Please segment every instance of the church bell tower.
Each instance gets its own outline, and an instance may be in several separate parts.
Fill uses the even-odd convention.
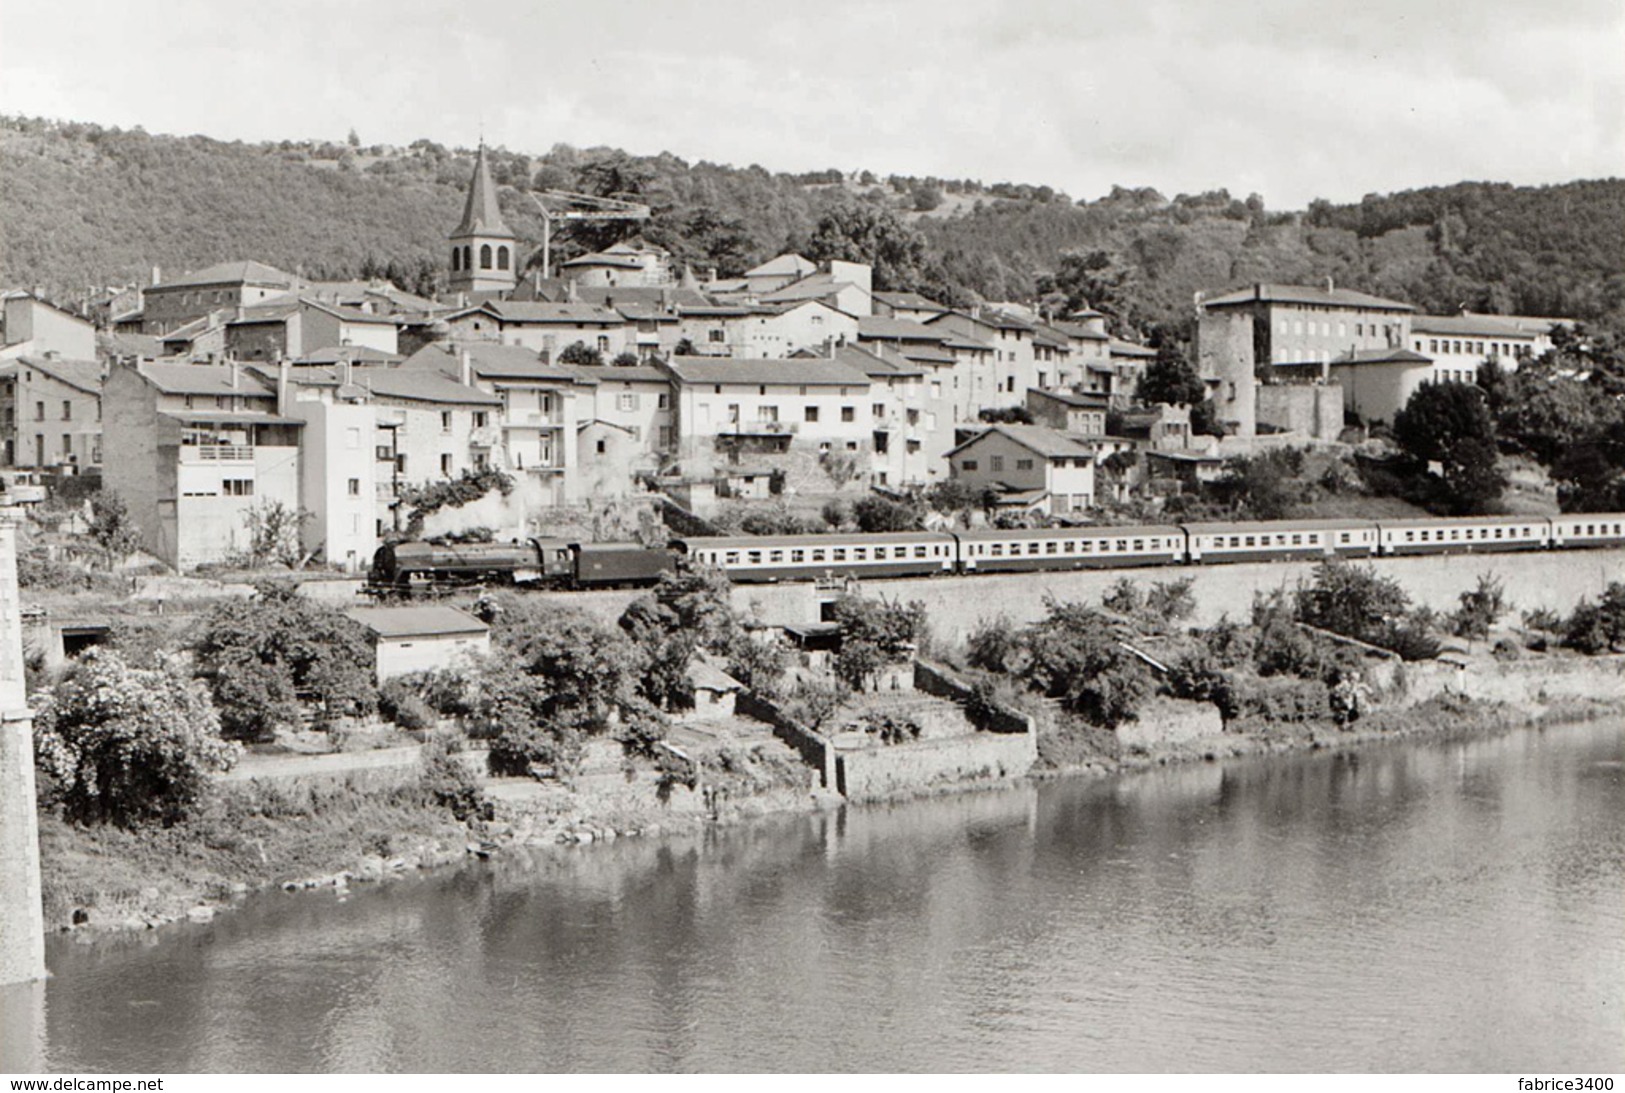
[[[517,279],[516,236],[503,221],[483,142],[478,152],[461,222],[449,238],[451,245],[449,287],[453,293],[501,293],[513,290]]]

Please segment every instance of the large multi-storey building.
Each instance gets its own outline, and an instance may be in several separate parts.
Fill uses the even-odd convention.
[[[252,306],[296,290],[301,286],[299,278],[258,261],[237,261],[216,264],[146,288],[143,293],[142,333],[166,336],[179,328],[217,313],[233,314],[237,308]]]

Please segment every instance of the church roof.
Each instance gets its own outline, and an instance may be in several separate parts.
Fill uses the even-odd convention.
[[[472,235],[515,237],[502,218],[495,185],[491,177],[485,149],[482,143],[478,151],[462,218],[451,238]]]

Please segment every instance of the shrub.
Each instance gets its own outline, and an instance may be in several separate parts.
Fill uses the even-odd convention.
[[[488,768],[493,775],[526,776],[538,779],[567,780],[579,771],[584,747],[584,735],[577,727],[561,725],[531,725],[507,727],[491,741],[488,757]]]
[[[388,680],[379,688],[378,707],[380,714],[403,730],[424,730],[433,727],[436,721],[435,712],[416,691],[400,678]]]
[[[474,774],[456,756],[447,740],[438,737],[426,743],[421,753],[422,771],[419,784],[432,802],[449,810],[458,821],[465,822],[476,818],[489,820],[492,816],[492,805],[485,797]]]
[[[1481,575],[1475,588],[1459,595],[1460,609],[1451,616],[1452,633],[1469,640],[1487,638],[1490,629],[1508,608],[1501,581],[1488,575]]]
[[[1329,687],[1319,679],[1276,678],[1268,679],[1240,676],[1233,679],[1233,702],[1236,715],[1257,717],[1274,722],[1304,722],[1327,718],[1331,713]]]
[[[37,752],[70,818],[83,822],[105,822],[131,827],[155,822],[167,826],[188,818],[205,797],[210,773],[231,768],[241,749],[221,738],[219,721],[203,688],[168,669],[132,669],[114,652],[93,649],[71,666],[35,717]]]
[[[914,506],[895,501],[876,495],[870,495],[857,500],[852,507],[852,515],[860,530],[867,533],[884,533],[916,530],[920,523],[920,514]]]

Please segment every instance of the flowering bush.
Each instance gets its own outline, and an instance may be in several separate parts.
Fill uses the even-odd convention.
[[[37,764],[55,785],[66,816],[82,822],[108,822],[130,827],[146,823],[173,824],[186,818],[204,797],[210,772],[229,770],[241,753],[240,746],[221,739],[219,720],[203,686],[168,669],[132,669],[117,653],[93,649],[75,663],[46,699],[35,720]]]

